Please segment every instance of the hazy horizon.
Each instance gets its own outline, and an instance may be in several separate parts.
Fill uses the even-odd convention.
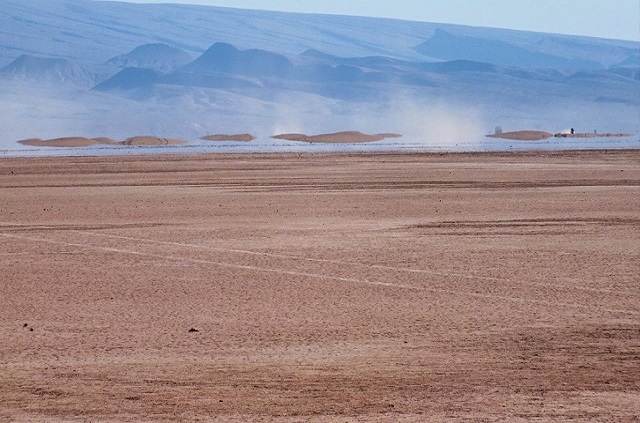
[[[252,133],[257,139],[249,145],[259,149],[281,148],[269,137],[283,133],[317,134],[346,131],[400,134],[404,137],[389,144],[403,148],[523,148],[485,139],[498,124],[507,131],[530,130],[558,133],[573,127],[579,132],[609,132],[635,134],[627,139],[595,144],[598,148],[637,146],[640,123],[638,119],[638,43],[460,26],[327,15],[296,15],[231,9],[73,0],[55,0],[36,4],[17,0],[4,0],[5,13],[0,19],[6,34],[16,34],[0,46],[0,151],[25,150],[17,141],[32,138],[105,137],[120,141],[139,134],[190,141],[188,148],[201,146],[203,135]],[[585,142],[564,146],[585,148]],[[559,145],[555,139],[548,147]]]
[[[193,4],[244,9],[254,9],[304,13],[317,13],[377,17],[508,29],[569,35],[574,35],[635,41],[640,41],[640,3],[636,0],[566,0],[559,2],[552,0],[525,1],[521,0],[501,0],[479,1],[471,3],[458,0],[427,0],[420,2],[409,0],[398,0],[394,2],[357,0],[346,2],[333,0],[313,3],[288,0],[123,0],[127,2],[142,3],[170,3]]]

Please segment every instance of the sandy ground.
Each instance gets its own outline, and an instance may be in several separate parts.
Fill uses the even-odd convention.
[[[345,131],[335,133],[314,135],[310,135],[294,133],[288,134],[281,134],[273,136],[272,138],[277,139],[314,143],[366,143],[379,141],[390,138],[398,138],[403,135],[392,133],[370,134],[366,134],[356,131]]]
[[[640,416],[640,151],[508,154],[394,155],[224,155],[132,157],[0,159],[0,421],[41,422],[210,422],[638,422]]]

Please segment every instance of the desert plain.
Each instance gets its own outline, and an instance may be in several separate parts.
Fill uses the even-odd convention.
[[[0,421],[39,422],[253,422],[632,422],[640,420],[640,151],[576,151],[476,154],[292,154],[178,155],[0,159]]]

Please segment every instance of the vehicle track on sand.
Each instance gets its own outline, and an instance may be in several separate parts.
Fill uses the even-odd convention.
[[[552,307],[564,307],[586,311],[590,314],[594,312],[593,306],[581,304],[546,301],[504,296],[460,291],[449,289],[422,287],[403,284],[371,281],[362,279],[333,276],[313,273],[301,272],[263,267],[237,264],[226,262],[198,259],[186,257],[151,253],[129,249],[124,249],[94,245],[86,243],[70,242],[10,234],[0,233],[4,237],[79,248],[92,249],[129,255],[133,255],[172,261],[185,262],[259,272],[272,273],[289,276],[295,276],[360,284],[418,291],[424,291],[456,295],[482,299],[488,299],[519,303],[528,303]],[[596,311],[607,313],[640,316],[640,312],[628,310],[620,310],[603,308]]]

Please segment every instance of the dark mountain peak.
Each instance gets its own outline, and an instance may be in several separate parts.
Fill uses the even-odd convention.
[[[199,57],[187,66],[190,66],[196,62],[199,66],[213,65],[227,62],[228,63],[237,60],[240,54],[240,50],[231,44],[222,42],[216,42]]]
[[[57,84],[68,84],[82,86],[91,86],[94,81],[94,77],[91,73],[74,63],[64,58],[46,58],[27,55],[22,55],[0,70],[0,77],[7,79],[43,82]]]
[[[199,73],[227,73],[257,76],[286,76],[293,70],[293,66],[289,59],[279,54],[260,49],[240,50],[231,44],[218,42],[213,45],[204,53],[198,58],[184,67],[183,71]]]
[[[309,49],[300,54],[300,55],[306,57],[310,57],[320,59],[336,59],[337,57],[333,55],[331,55],[315,49]]]
[[[99,91],[124,90],[131,90],[151,86],[157,81],[160,76],[158,72],[150,69],[134,68],[126,68],[107,80],[95,86],[93,89]]]
[[[137,47],[125,55],[116,56],[105,63],[108,65],[123,69],[131,67],[151,69],[161,72],[169,72],[182,66],[190,62],[192,58],[190,54],[178,48],[162,43],[155,43],[151,44],[145,44]]]
[[[498,68],[493,64],[482,62],[477,62],[466,60],[454,60],[450,61],[430,64],[430,67],[437,71],[446,72],[470,72],[493,73],[497,72]]]
[[[17,58],[3,69],[12,68],[27,68],[44,67],[48,67],[62,65],[67,65],[71,63],[71,62],[65,59],[59,58],[47,58],[39,57],[23,54]]]
[[[0,71],[5,74],[10,72],[16,74],[19,72],[38,72],[59,67],[66,67],[72,65],[70,61],[60,58],[44,58],[23,54],[2,69]]]
[[[136,56],[152,56],[166,54],[177,54],[184,53],[184,51],[182,50],[164,43],[150,43],[139,46],[132,50],[129,54]]]
[[[235,54],[241,51],[231,44],[223,42],[216,42],[202,55],[213,54],[221,55],[228,54]]]
[[[640,67],[640,53],[635,53],[631,55],[627,58],[627,59],[619,63],[614,66],[611,67],[613,68],[619,68],[623,67],[632,68],[636,68]]]
[[[445,39],[458,38],[451,33],[443,29],[438,27],[439,28],[436,28],[432,37],[430,38],[431,40],[436,39]]]

